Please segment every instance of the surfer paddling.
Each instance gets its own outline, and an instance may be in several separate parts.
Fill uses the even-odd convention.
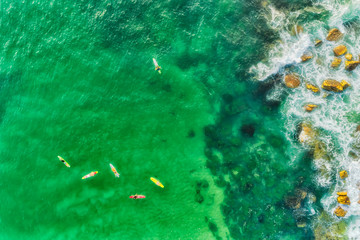
[[[88,174],[83,177],[82,178],[82,179],[86,179],[94,176],[98,173],[98,171],[94,171]]]
[[[65,166],[70,167],[70,165],[60,156],[58,156],[59,160],[65,164]]]
[[[110,167],[112,171],[112,172],[116,175],[114,176],[119,178],[120,175],[112,164],[110,164]]]
[[[155,71],[158,71],[159,74],[161,74],[161,68],[158,64],[155,58],[153,58],[153,62],[155,66]]]

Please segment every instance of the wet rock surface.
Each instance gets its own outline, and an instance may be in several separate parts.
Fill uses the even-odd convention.
[[[320,88],[315,85],[314,85],[310,83],[306,83],[305,86],[306,84],[306,88],[314,92],[314,93],[318,93],[320,90]]]
[[[335,55],[336,56],[340,56],[346,53],[347,51],[347,49],[345,45],[338,45],[340,46],[336,46],[333,50],[333,51]]]
[[[329,91],[336,92],[342,92],[344,90],[342,84],[336,80],[330,79],[326,79],[328,80],[324,80],[322,84],[322,88]]]
[[[326,40],[331,41],[336,41],[342,38],[343,34],[336,28],[334,28],[330,30],[326,38]]]
[[[341,217],[345,217],[346,213],[348,212],[346,211],[339,206],[335,209],[334,213],[336,216]]]
[[[335,68],[339,66],[341,63],[342,59],[340,58],[335,57],[331,64],[331,67]]]
[[[344,171],[340,171],[339,174],[341,179],[347,178],[348,176],[348,174],[346,170],[342,170]]]
[[[349,71],[351,71],[355,69],[360,63],[360,61],[345,61],[345,69]]]
[[[285,85],[289,88],[296,88],[300,85],[300,81],[299,77],[294,74],[288,74],[286,75],[285,76]]]

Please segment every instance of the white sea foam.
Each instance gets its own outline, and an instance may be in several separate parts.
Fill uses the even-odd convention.
[[[315,21],[302,24],[305,32],[294,37],[289,33],[289,26],[295,25],[302,10],[290,13],[282,13],[270,5],[266,13],[268,25],[279,33],[280,39],[269,51],[268,59],[253,66],[250,70],[258,81],[263,81],[273,74],[287,71],[284,67],[290,64],[296,64],[290,71],[294,71],[302,78],[302,85],[295,89],[286,89],[277,85],[267,96],[267,100],[279,100],[283,90],[291,92],[282,106],[282,110],[286,125],[286,137],[292,144],[292,152],[302,152],[306,147],[293,140],[293,135],[299,122],[310,122],[314,128],[319,129],[320,139],[325,145],[331,156],[331,160],[321,159],[314,160],[314,168],[325,170],[326,174],[319,172],[313,181],[320,186],[331,187],[329,193],[322,197],[321,202],[323,209],[333,215],[334,210],[338,205],[336,191],[347,191],[351,202],[351,206],[340,206],[347,211],[346,218],[354,219],[348,228],[348,235],[352,240],[360,236],[360,204],[356,204],[360,197],[360,160],[350,156],[351,151],[360,155],[360,133],[355,133],[356,127],[360,122],[360,118],[354,121],[349,118],[353,113],[360,113],[360,67],[351,72],[344,71],[344,56],[340,66],[336,69],[329,67],[334,57],[333,48],[343,43],[356,61],[360,52],[360,31],[354,27],[345,27],[346,22],[352,21],[360,15],[360,0],[351,1],[347,3],[335,0],[324,0],[315,2],[314,6],[328,11],[330,16],[328,22]],[[340,81],[344,79],[352,85],[341,94],[332,94],[328,97],[324,98],[325,91],[321,90],[321,94],[315,94],[304,87],[305,81],[320,86],[324,80],[330,78]],[[329,28],[337,27],[345,35],[339,42],[330,42],[325,40]],[[300,63],[300,57],[307,52],[313,53],[313,59],[304,63]],[[308,103],[313,103],[320,106],[309,113],[301,107]],[[348,170],[349,176],[346,180],[340,179],[338,172],[342,170]],[[315,48],[314,39],[320,39],[324,42],[322,46]],[[299,154],[294,154],[291,159],[292,163],[298,162]],[[330,176],[336,175],[336,180]]]

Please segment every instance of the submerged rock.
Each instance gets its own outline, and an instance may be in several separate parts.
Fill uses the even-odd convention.
[[[329,158],[328,154],[326,150],[326,144],[320,141],[316,141],[314,145],[314,151],[313,155],[315,160],[320,159],[330,160],[330,156]]]
[[[360,63],[360,61],[345,61],[345,69],[349,71],[351,71],[355,69]]]
[[[345,55],[345,59],[349,60],[350,61],[351,61],[353,57],[351,53],[350,55],[349,53]]]
[[[246,125],[242,125],[241,130],[241,132],[249,137],[253,137],[254,133],[255,133],[255,129],[254,125],[250,124],[244,124]]]
[[[200,204],[204,201],[204,197],[199,193],[201,192],[197,192],[195,196],[195,201],[199,203]]]
[[[302,62],[305,62],[313,58],[313,56],[305,54],[302,56],[301,57]]]
[[[347,223],[344,221],[339,221],[330,216],[324,209],[314,222],[314,232],[315,240],[343,240],[348,239],[347,236],[346,232],[347,228]]]
[[[333,50],[333,51],[335,55],[336,56],[340,56],[346,53],[347,51],[347,49],[345,45],[338,45],[340,46],[336,46]]]
[[[297,209],[301,207],[301,199],[295,196],[289,196],[285,198],[285,203],[287,207],[288,205],[288,207],[293,209]]]
[[[288,196],[285,198],[285,202],[286,206],[293,209],[297,209],[301,207],[302,200],[304,200],[306,198],[307,194],[307,192],[301,189],[296,189],[295,192],[296,193],[292,196]]]
[[[300,198],[302,200],[306,198],[307,194],[308,193],[304,190],[300,189],[296,189],[295,192],[296,196]]]
[[[300,228],[305,228],[306,226],[306,222],[300,221],[302,222],[297,222],[297,227]]]
[[[340,39],[343,35],[337,28],[334,28],[330,30],[326,38],[326,40],[331,41],[336,41]]]
[[[319,106],[318,105],[312,104],[306,104],[304,107],[305,111],[310,112],[315,108]]]
[[[340,171],[339,174],[341,179],[343,179],[349,176],[348,175],[348,174],[346,170],[342,170],[344,171]]]
[[[323,41],[318,39],[316,40],[315,41],[315,47],[316,47],[320,46],[323,42]]]
[[[320,89],[316,86],[312,84],[308,83],[304,84],[306,85],[306,88],[316,93],[320,91]]]
[[[316,135],[315,131],[311,128],[311,125],[306,123],[302,123],[301,126],[301,131],[299,135],[299,141],[302,143],[310,144],[313,143],[314,140]]]
[[[339,206],[335,209],[334,214],[339,217],[344,217],[346,215],[347,211],[346,211]]]
[[[285,76],[285,85],[289,88],[297,88],[300,84],[300,82],[299,77],[294,74],[288,74],[286,75]]]
[[[326,79],[328,80],[324,80],[322,84],[322,88],[329,91],[337,92],[341,92],[343,91],[343,87],[340,82],[339,82],[336,80],[330,79]]]
[[[331,67],[335,68],[339,66],[341,63],[342,59],[340,58],[335,57],[331,64]]]

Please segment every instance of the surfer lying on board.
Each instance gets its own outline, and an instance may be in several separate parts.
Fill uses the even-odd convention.
[[[145,198],[145,196],[144,195],[140,195],[134,194],[136,195],[132,195],[128,198],[136,199]]]
[[[155,71],[156,71],[160,72],[158,73],[161,74],[161,67],[160,67],[155,59],[156,58],[153,58],[153,62],[155,66]]]

